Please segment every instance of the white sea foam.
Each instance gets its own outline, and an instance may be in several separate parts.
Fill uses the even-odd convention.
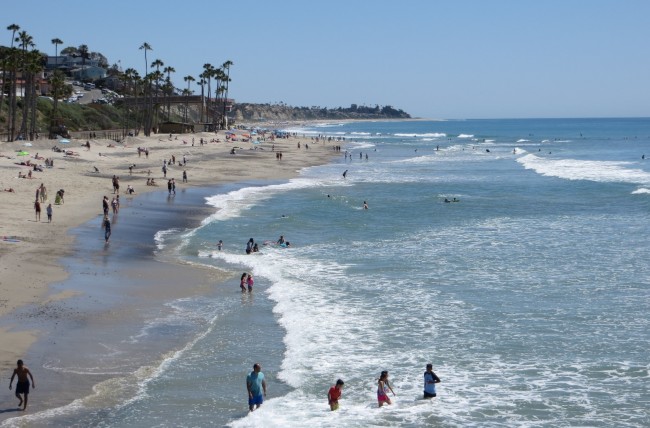
[[[650,190],[649,188],[645,188],[641,187],[643,188],[639,188],[632,192],[632,194],[650,194]]]
[[[218,209],[216,213],[203,220],[202,226],[217,220],[223,220],[238,217],[244,212],[252,207],[261,201],[266,200],[279,193],[304,188],[327,185],[327,182],[308,178],[295,178],[286,183],[267,186],[251,187],[247,187],[224,194],[219,194],[206,198],[206,203]]]
[[[363,142],[353,141],[348,144],[348,146],[350,150],[354,150],[372,148],[376,147],[376,144],[367,142]]]
[[[520,139],[515,142],[519,143],[528,142],[531,140],[525,139]]]
[[[356,266],[333,263],[327,253],[336,250],[329,246],[311,246],[289,251],[274,250],[262,257],[240,257],[253,263],[255,275],[267,277],[273,283],[267,292],[276,303],[274,310],[286,331],[285,344],[287,348],[279,377],[297,390],[281,398],[268,400],[259,412],[234,422],[231,426],[294,426],[297,417],[304,426],[330,426],[338,421],[347,426],[383,426],[395,416],[402,421],[421,420],[423,413],[430,412],[429,405],[419,401],[421,384],[410,380],[420,378],[427,355],[419,338],[420,332],[435,324],[438,317],[461,322],[452,304],[446,307],[445,313],[429,313],[438,293],[432,290],[427,293],[403,293],[408,289],[415,290],[411,277],[393,281],[376,274],[362,277],[348,272]],[[380,369],[392,368],[393,386],[399,394],[389,412],[376,408],[376,378]],[[329,386],[338,376],[346,380],[342,411],[330,413],[324,396]],[[360,253],[367,252],[366,242],[349,242],[347,248]],[[387,254],[396,242],[385,242],[372,249],[379,254]],[[401,347],[384,351],[386,341],[394,343],[399,334]],[[406,237],[402,246],[412,246],[417,252],[418,241]],[[379,291],[372,305],[363,304],[364,299]],[[388,316],[393,320],[390,329],[380,320]],[[431,334],[430,342],[435,343],[435,334]],[[329,262],[320,262],[321,257]]]
[[[163,230],[156,232],[154,236],[154,241],[156,245],[157,250],[163,250],[165,247],[165,243],[167,236],[171,235],[179,231],[175,228],[170,228],[172,229]]]
[[[458,138],[465,139],[469,138],[473,138],[475,136],[472,134],[460,134],[456,137]]]
[[[442,138],[448,136],[444,133],[425,133],[419,134],[421,133],[395,133],[394,135],[398,137],[412,137],[416,138],[417,137],[422,138],[426,137],[435,138]]]
[[[650,183],[650,173],[636,168],[629,168],[635,163],[629,162],[599,161],[592,161],[569,159],[555,159],[543,158],[533,154],[528,154],[517,159],[526,169],[531,169],[542,175],[556,177],[571,180],[586,180],[598,182],[623,182],[637,184],[646,184]]]

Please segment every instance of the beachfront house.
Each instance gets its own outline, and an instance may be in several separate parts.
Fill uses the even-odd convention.
[[[73,79],[83,81],[93,81],[104,78],[106,77],[107,73],[106,69],[96,66],[89,66],[87,65],[84,67],[77,68],[70,70],[70,75]]]
[[[57,69],[62,71],[75,80],[86,81],[92,81],[104,78],[107,74],[107,70],[104,68],[99,66],[99,60],[86,58],[85,61],[82,57],[75,55],[60,55],[58,56],[48,56],[46,62],[45,68],[50,72]]]

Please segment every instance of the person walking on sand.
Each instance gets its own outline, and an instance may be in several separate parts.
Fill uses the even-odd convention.
[[[379,379],[378,380],[378,387],[377,392],[378,404],[380,408],[385,404],[391,405],[392,403],[388,395],[388,390],[395,396],[394,392],[388,381],[388,371],[382,371]]]
[[[51,202],[46,208],[47,217],[48,219],[48,223],[50,223],[52,222],[52,218],[53,210]]]
[[[248,394],[249,412],[253,411],[261,406],[267,393],[267,388],[263,372],[262,374],[260,364],[254,363],[253,370],[246,378],[246,383]]]
[[[103,220],[102,227],[104,228],[105,234],[105,243],[108,243],[111,235],[111,223],[107,213],[106,215],[105,213]]]
[[[328,394],[328,401],[331,411],[339,410],[339,405],[338,401],[342,394],[342,390],[344,386],[344,380],[338,379],[335,385],[330,388]]]
[[[424,373],[424,399],[436,397],[436,391],[435,384],[441,382],[437,375],[433,372],[432,368],[432,364],[426,364],[426,370]]]
[[[248,274],[247,277],[246,281],[249,293],[253,291],[254,281],[252,274]]]
[[[39,222],[40,222],[41,212],[41,207],[40,203],[38,199],[36,199],[34,205],[36,221]]]
[[[11,391],[14,377],[17,377],[17,380],[15,394],[20,401],[17,407],[23,406],[23,410],[26,410],[28,399],[30,384],[28,377],[31,379],[31,387],[36,388],[35,382],[29,369],[24,364],[20,358],[17,362],[17,368],[15,368],[11,377],[9,388]],[[23,397],[20,397],[22,393]]]
[[[47,199],[47,190],[45,185],[43,184],[41,184],[40,194],[41,202],[41,203],[45,203]]]

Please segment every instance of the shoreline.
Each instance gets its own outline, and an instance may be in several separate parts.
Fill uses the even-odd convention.
[[[14,367],[14,361],[25,356],[26,351],[39,339],[38,328],[27,330],[11,315],[30,305],[39,306],[75,295],[66,290],[50,295],[51,286],[56,283],[64,283],[69,276],[62,263],[63,258],[72,255],[77,240],[70,230],[90,222],[101,214],[101,200],[104,195],[112,197],[112,174],[120,176],[122,207],[128,201],[137,202],[140,194],[165,189],[166,180],[161,170],[162,161],[176,156],[176,163],[186,155],[187,166],[170,168],[166,178],[176,178],[178,192],[183,188],[205,187],[251,180],[273,180],[294,178],[300,169],[329,162],[340,154],[325,142],[314,143],[310,138],[293,137],[264,142],[259,145],[241,141],[242,131],[237,131],[238,141],[226,143],[224,133],[198,133],[173,136],[157,134],[151,137],[128,137],[124,144],[116,144],[109,140],[91,140],[91,149],[87,150],[80,145],[86,141],[75,140],[64,146],[53,140],[36,140],[28,149],[23,141],[2,144],[0,154],[0,184],[4,189],[13,188],[15,192],[0,192],[3,222],[0,226],[0,237],[14,237],[18,242],[0,240],[0,293],[0,317],[3,321],[0,331],[0,342],[11,344],[0,351],[0,369],[6,373]],[[25,158],[42,165],[43,160],[33,159],[35,153],[54,160],[54,167],[35,172],[32,179],[17,178],[19,171],[26,173],[31,167],[15,165]],[[43,182],[47,189],[48,197],[42,208],[41,222],[35,222],[33,201],[36,188]],[[54,205],[54,192],[60,188],[65,189],[65,204]],[[48,224],[44,208],[51,202],[54,209],[52,224]],[[122,192],[128,183],[136,189],[136,197],[128,197]],[[50,151],[52,144],[73,152],[70,156]],[[151,155],[138,157],[137,146],[149,149]],[[15,151],[29,149],[30,156],[17,157]],[[148,176],[156,179],[158,186],[145,186]],[[188,172],[188,183],[183,184],[181,176],[183,168]],[[238,147],[236,156],[229,153],[232,147]],[[278,161],[275,154],[280,151],[284,158]],[[133,174],[129,176],[129,167],[134,163]],[[198,143],[202,137],[207,143],[202,146]],[[310,144],[309,150],[304,149],[304,143]],[[218,138],[221,142],[209,142]],[[299,141],[302,148],[296,148]]]

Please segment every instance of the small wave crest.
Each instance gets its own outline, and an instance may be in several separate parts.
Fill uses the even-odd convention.
[[[592,161],[569,159],[548,159],[537,156],[533,154],[528,154],[518,158],[517,161],[527,169],[531,169],[542,175],[549,176],[571,180],[586,180],[598,182],[623,182],[635,184],[650,184],[650,173],[636,168],[627,168],[632,162],[600,161]]]

